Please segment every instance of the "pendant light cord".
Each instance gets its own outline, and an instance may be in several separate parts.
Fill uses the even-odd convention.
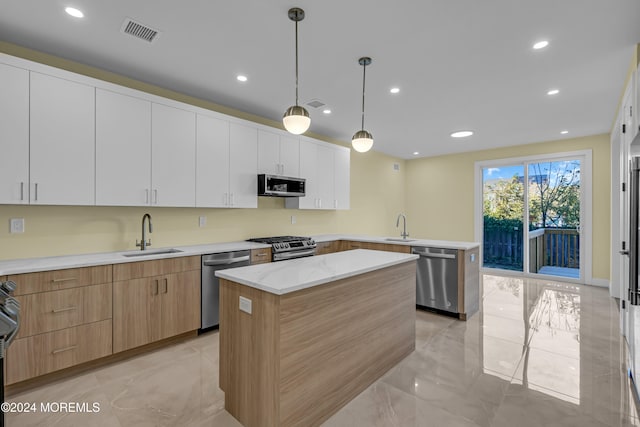
[[[367,63],[363,64],[363,81],[362,102],[362,130],[364,130],[365,107],[365,91],[366,71],[366,64]]]
[[[296,86],[296,104],[294,105],[298,106],[298,22],[296,19],[295,24],[295,48],[296,52],[295,59],[296,63],[295,64]]]

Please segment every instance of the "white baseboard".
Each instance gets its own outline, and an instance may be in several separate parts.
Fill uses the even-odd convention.
[[[592,278],[589,284],[589,285],[606,288],[608,289],[610,285],[610,283],[608,279],[606,279]]]

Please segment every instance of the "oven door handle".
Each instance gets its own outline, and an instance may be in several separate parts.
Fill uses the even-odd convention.
[[[219,260],[205,261],[203,262],[203,266],[214,266],[227,265],[231,264],[250,260],[250,256],[249,255],[245,256],[223,260]]]
[[[284,260],[301,257],[302,256],[315,255],[316,250],[314,249],[294,251],[294,252],[277,253],[273,255],[273,260],[275,261]]]

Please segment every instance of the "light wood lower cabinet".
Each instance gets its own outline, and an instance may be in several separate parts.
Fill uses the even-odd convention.
[[[199,257],[188,257],[198,259],[198,269],[147,277],[135,278],[113,282],[113,349],[115,353],[195,330],[200,327],[200,272]],[[167,267],[157,263],[153,269],[130,266],[126,264],[122,268],[131,267],[134,272],[151,271],[155,270],[166,271]],[[127,276],[126,272],[114,273],[115,277]],[[188,266],[193,263],[186,263],[184,267]]]
[[[342,241],[331,241],[329,242],[318,242],[316,249],[316,255],[322,255],[342,251]]]
[[[251,255],[251,265],[256,264],[267,263],[271,262],[271,248],[263,248],[261,249],[253,249],[250,251]]]
[[[14,340],[7,352],[6,365],[6,384],[12,384],[102,357],[110,355],[112,351],[112,323],[110,319],[102,321]]]
[[[394,252],[407,253],[411,253],[411,247],[407,245],[394,244],[378,243],[370,242],[350,241],[346,240],[341,243],[342,250],[362,249],[377,250]]]

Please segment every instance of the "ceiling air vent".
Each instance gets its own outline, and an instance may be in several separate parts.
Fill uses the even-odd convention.
[[[317,99],[315,99],[310,101],[305,105],[318,109],[317,108],[324,106],[325,105],[327,105],[321,101]]]
[[[127,18],[122,25],[121,30],[124,33],[135,37],[141,39],[150,43],[154,42],[159,36],[160,32],[150,27],[135,21],[129,18]]]

